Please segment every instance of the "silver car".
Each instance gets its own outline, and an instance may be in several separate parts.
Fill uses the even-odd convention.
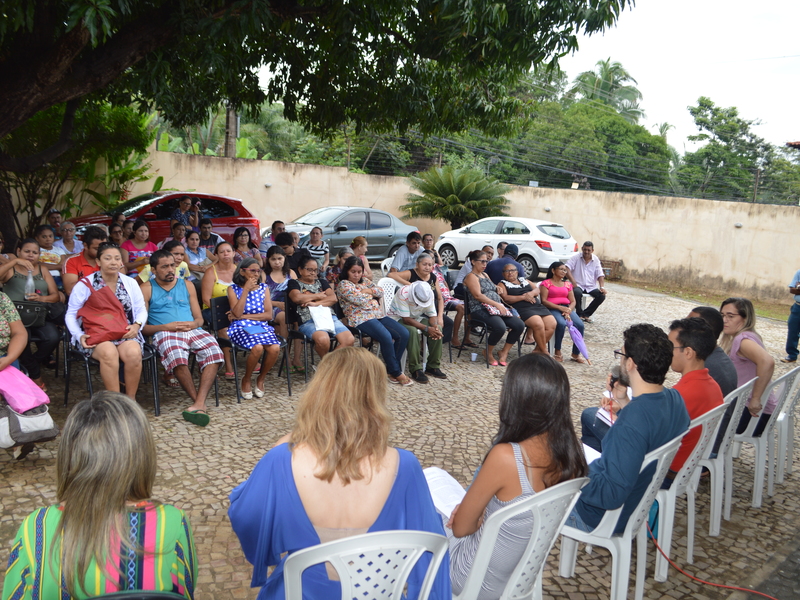
[[[378,261],[391,256],[405,243],[408,233],[419,230],[415,227],[406,224],[396,217],[387,212],[371,208],[344,206],[330,206],[314,210],[286,224],[286,231],[299,233],[302,243],[308,239],[311,230],[315,225],[323,229],[323,239],[328,242],[332,259],[341,247],[349,246],[354,237],[361,236],[366,237],[368,244],[367,258],[372,261]]]
[[[444,264],[450,268],[465,260],[469,252],[490,244],[495,249],[500,242],[517,245],[519,249],[518,261],[525,269],[527,277],[536,277],[541,272],[546,272],[551,263],[557,261],[564,262],[578,252],[578,243],[561,224],[529,218],[507,217],[489,217],[472,223],[466,227],[459,230],[452,230],[440,235],[436,247]]]

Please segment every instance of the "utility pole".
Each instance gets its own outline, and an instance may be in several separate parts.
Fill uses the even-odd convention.
[[[756,203],[758,188],[760,180],[761,170],[760,166],[756,172],[755,178],[754,189],[753,199],[753,203]]]

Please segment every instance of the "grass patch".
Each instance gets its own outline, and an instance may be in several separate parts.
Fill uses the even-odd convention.
[[[723,295],[704,292],[700,290],[683,288],[675,286],[646,284],[628,281],[619,282],[624,285],[655,292],[695,302],[699,304],[708,305],[718,308],[723,300],[731,296],[729,294]],[[787,321],[792,306],[758,301],[752,301],[758,316],[783,321]]]

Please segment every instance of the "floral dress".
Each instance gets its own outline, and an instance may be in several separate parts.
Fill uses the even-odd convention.
[[[5,356],[12,337],[10,323],[21,320],[13,303],[5,293],[0,292],[0,356]]]
[[[242,318],[232,322],[228,329],[228,335],[231,341],[238,346],[250,349],[257,345],[279,345],[280,341],[273,328],[266,321],[258,321]],[[260,283],[258,288],[248,293],[243,314],[259,314],[264,312],[265,295],[270,293],[269,288],[265,283]],[[242,287],[234,283],[230,286],[235,292],[237,299],[241,298],[243,291]],[[260,331],[247,331],[248,327],[262,330]]]
[[[357,284],[347,280],[341,281],[337,288],[338,297],[349,326],[354,327],[373,319],[380,319],[384,317],[379,302],[372,294],[376,292],[379,298],[383,295],[383,289],[377,286],[368,280],[364,279],[362,284]]]
[[[235,248],[234,259],[233,261],[235,265],[239,263],[245,258],[259,258],[260,254],[257,248],[249,248],[247,251],[243,252]]]

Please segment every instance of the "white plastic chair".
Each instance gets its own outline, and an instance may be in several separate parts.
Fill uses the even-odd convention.
[[[535,494],[529,498],[498,510],[484,523],[481,540],[470,571],[460,595],[454,595],[454,600],[476,600],[481,593],[481,589],[495,546],[501,528],[507,520],[529,511],[533,513],[533,530],[528,544],[498,600],[538,600],[542,598],[542,583],[541,576],[547,557],[565,521],[578,498],[580,490],[589,479],[584,477],[564,482]]]
[[[401,598],[408,577],[419,559],[427,552],[433,553],[418,599],[424,600],[428,598],[441,563],[448,549],[448,542],[446,536],[422,531],[390,530],[355,536],[307,548],[291,554],[284,563],[284,581],[287,600],[302,600],[302,574],[309,567],[326,562],[330,562],[338,574],[341,584],[341,600],[350,600],[356,597],[365,600],[381,598]]]
[[[632,550],[632,541],[636,537],[637,549],[635,600],[641,600],[643,596],[646,561],[647,534],[645,526],[652,503],[685,434],[684,432],[669,442],[645,455],[640,472],[652,463],[657,462],[654,476],[637,506],[631,514],[622,535],[615,535],[614,531],[623,507],[606,512],[602,520],[594,531],[587,532],[565,525],[562,529],[562,539],[559,572],[560,576],[569,578],[573,576],[576,562],[578,541],[607,548],[612,555],[611,600],[627,600],[627,593]]]
[[[699,466],[707,468],[710,473],[710,505],[709,536],[716,536],[720,535],[721,519],[730,520],[730,515],[732,499],[732,442],[745,405],[752,392],[753,387],[758,377],[756,377],[729,393],[723,402],[727,407],[733,404],[734,408],[719,447],[717,456],[713,459],[707,456],[700,460]],[[700,478],[696,475],[690,487],[687,491],[687,502],[693,502]],[[693,538],[689,537],[687,543],[687,562],[691,564],[693,560]],[[689,531],[689,536],[693,535],[693,529]]]
[[[724,403],[691,421],[689,430],[701,427],[700,437],[689,456],[674,478],[669,489],[659,489],[656,496],[659,508],[658,531],[657,541],[667,557],[656,551],[655,574],[656,581],[663,582],[668,578],[669,563],[667,559],[670,556],[677,498],[687,493],[687,555],[693,553],[695,518],[694,494],[688,494],[695,476],[701,472],[698,468],[701,458],[709,455],[719,424],[727,407]]]
[[[392,264],[394,260],[394,257],[390,257],[381,261],[381,266],[382,277],[387,277]]]
[[[798,382],[785,403],[784,408],[778,416],[776,425],[777,433],[777,458],[776,481],[779,484],[784,482],[785,474],[792,474],[794,447],[793,441],[794,437],[795,418],[794,413],[800,397],[800,382]]]
[[[778,396],[774,411],[763,431],[759,437],[753,437],[753,432],[763,412],[763,408],[758,418],[751,418],[747,428],[743,433],[734,435],[733,454],[734,459],[738,457],[742,442],[754,445],[755,455],[755,461],[753,495],[751,506],[755,508],[760,508],[762,503],[765,469],[767,476],[767,492],[769,496],[774,495],[774,432],[778,417],[783,410],[786,402],[794,388],[800,373],[800,366],[768,384],[762,395],[762,406],[765,406],[771,393],[775,392]]]

